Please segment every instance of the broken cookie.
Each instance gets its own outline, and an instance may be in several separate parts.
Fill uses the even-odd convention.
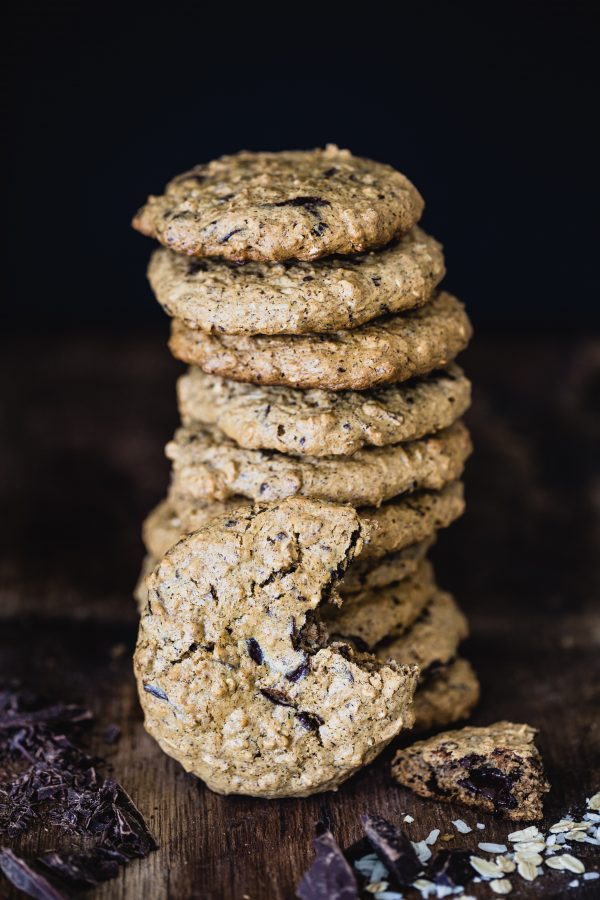
[[[330,641],[319,617],[319,607],[329,602],[342,603],[335,588],[350,561],[360,552],[365,527],[354,509],[293,498],[275,505],[251,507],[218,517],[171,548],[147,580],[148,601],[141,622],[134,664],[146,728],[163,749],[218,792],[268,797],[303,796],[335,788],[359,768],[372,760],[403,728],[412,725],[411,703],[417,679],[417,667],[382,661],[342,643]]]
[[[542,817],[543,794],[549,790],[540,754],[534,743],[536,730],[530,726],[503,721],[487,727],[467,727],[460,730],[445,732],[398,751],[392,763],[392,774],[401,785],[408,787],[421,796],[448,802],[456,802],[475,807],[514,820],[536,820]]]

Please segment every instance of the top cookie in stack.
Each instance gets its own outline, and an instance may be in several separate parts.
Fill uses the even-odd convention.
[[[460,301],[437,288],[446,271],[441,246],[417,226],[424,202],[407,178],[389,166],[359,158],[330,144],[322,151],[236,154],[199,166],[170,182],[162,196],[150,198],[134,219],[134,227],[163,244],[152,256],[148,276],[158,299],[173,321],[170,348],[191,369],[179,381],[178,400],[183,425],[166,448],[174,470],[168,497],[146,521],[147,571],[184,536],[209,523],[250,514],[253,504],[286,502],[351,504],[365,528],[361,558],[352,561],[339,587],[345,607],[315,612],[303,626],[301,603],[293,618],[292,635],[302,633],[309,657],[336,638],[377,660],[419,666],[420,678],[414,706],[418,727],[446,724],[466,715],[478,697],[476,676],[456,654],[467,624],[452,598],[438,589],[425,556],[439,528],[449,525],[463,510],[461,474],[472,445],[461,418],[470,403],[470,384],[454,360],[471,337],[471,326]],[[151,618],[144,581],[137,593]]]

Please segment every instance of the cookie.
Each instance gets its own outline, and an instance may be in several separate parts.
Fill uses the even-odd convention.
[[[351,330],[322,334],[262,336],[211,334],[189,328],[180,319],[173,320],[169,346],[174,356],[184,362],[198,366],[206,373],[244,382],[336,391],[345,390],[363,390],[424,375],[447,365],[467,346],[472,333],[471,325],[462,304],[450,294],[442,291],[423,307],[411,312],[386,316]]]
[[[361,507],[359,513],[369,532],[358,560],[352,563],[351,571],[346,572],[342,583],[347,583],[352,573],[365,571],[363,567],[372,565],[373,561],[390,556],[420,542],[431,540],[438,529],[447,527],[464,512],[463,486],[461,482],[453,482],[439,492],[419,492],[385,503],[379,508]],[[249,508],[250,502],[244,498],[233,498],[229,501],[203,504],[190,502],[178,504],[177,511],[168,500],[162,501],[147,517],[143,526],[143,541],[150,555],[159,559],[183,536],[202,527],[211,519],[225,512],[238,508]]]
[[[528,725],[503,721],[487,727],[467,727],[454,731],[447,731],[398,751],[392,763],[392,774],[398,782],[421,796],[432,798],[442,802],[456,802],[513,820],[537,820],[543,817],[543,796],[550,788],[544,774],[541,756],[534,743],[536,730]]]
[[[179,379],[177,388],[179,408],[184,426],[215,425],[241,447],[248,449],[272,449],[286,453],[317,456],[350,455],[366,446],[383,446],[417,439],[449,426],[466,412],[470,404],[471,384],[456,364],[417,380],[364,392],[346,391],[299,390],[285,387],[251,385],[206,374],[195,366]]]
[[[419,666],[421,678],[425,677],[429,670],[434,666],[447,664],[455,657],[458,646],[468,635],[468,625],[465,617],[458,607],[451,594],[437,590],[421,615],[408,630],[399,636],[383,642],[373,649],[381,662],[390,659],[400,663]]]
[[[413,575],[434,542],[436,537],[432,536],[418,543],[411,545],[395,553],[387,555],[379,559],[357,559],[350,565],[339,586],[340,593],[349,594],[385,587]]]
[[[478,679],[471,665],[466,659],[459,657],[457,659],[432,671],[418,686],[413,702],[415,720],[413,732],[421,732],[449,725],[468,717],[480,699],[480,688]]]
[[[377,252],[329,258],[312,262],[290,261],[268,264],[251,262],[240,265],[212,259],[190,259],[163,248],[157,249],[151,259],[147,274],[153,291],[168,315],[183,320],[189,328],[231,334],[295,334],[352,329],[376,317],[420,306],[427,301],[445,274],[442,246],[420,229],[416,228],[398,241]]]
[[[170,497],[188,500],[225,500],[237,495],[260,501],[274,501],[293,496],[300,496],[356,505],[378,505],[385,500],[418,489],[438,489],[460,476],[471,449],[470,435],[462,422],[458,422],[434,436],[404,444],[358,451],[351,457],[314,457],[285,455],[275,451],[243,450],[216,428],[198,426],[193,429],[179,429],[166,448],[166,455],[173,463]]]
[[[410,708],[417,677],[416,668],[378,662],[372,655],[356,653],[348,645],[330,642],[319,622],[319,607],[328,602],[340,602],[335,587],[339,577],[361,549],[364,529],[356,512],[350,508],[296,499],[221,516],[174,545],[148,579],[148,605],[141,619],[134,666],[147,729],[165,751],[217,792],[269,797],[305,796],[334,788],[377,755],[403,728],[413,724]]]
[[[323,620],[331,637],[335,640],[351,643],[356,649],[364,651],[371,650],[385,639],[394,637],[402,633],[417,620],[431,599],[436,589],[430,562],[422,562],[414,574],[400,582],[379,589],[363,591],[345,596],[342,607],[328,606],[323,613]]]
[[[329,145],[323,150],[250,153],[242,152],[200,165],[172,180],[162,196],[151,196],[133,219],[133,227],[179,253],[197,257],[221,257],[238,262],[249,260],[268,262],[289,259],[311,260],[334,253],[351,254],[381,246],[411,229],[422,214],[424,203],[418,192],[406,177],[387,165],[352,156],[349,151]]]

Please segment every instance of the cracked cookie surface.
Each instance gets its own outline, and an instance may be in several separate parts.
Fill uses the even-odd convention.
[[[351,254],[385,245],[395,237],[408,231],[420,219],[424,204],[418,192],[406,177],[388,165],[361,158],[330,144],[323,150],[274,152],[241,152],[200,165],[172,180],[161,196],[151,196],[133,219],[134,228],[179,253],[196,257],[219,256],[235,261],[255,260],[268,262],[293,258],[309,260],[335,253]]]
[[[219,517],[173,546],[148,579],[148,605],[141,619],[134,666],[147,729],[167,753],[218,792],[268,797],[303,796],[333,788],[375,757],[401,729],[412,725],[411,702],[417,675],[416,668],[378,662],[372,655],[356,653],[347,645],[329,642],[319,623],[319,605],[339,601],[334,585],[362,545],[363,527],[354,509],[295,499]]]
[[[453,363],[448,368],[412,381],[363,392],[308,390],[243,383],[206,374],[194,365],[178,382],[177,389],[179,409],[184,426],[214,425],[244,449],[272,449],[287,453],[316,456],[349,455],[367,446],[381,446],[414,440],[448,427],[465,413],[470,404],[471,385],[460,368]]]
[[[260,501],[273,501],[292,496],[298,496],[356,505],[376,505],[398,495],[418,489],[437,490],[460,476],[471,450],[469,432],[461,421],[435,435],[408,443],[358,451],[350,457],[324,457],[292,456],[273,451],[243,450],[216,428],[179,429],[166,448],[166,455],[172,462],[172,480],[169,495],[175,502],[197,500],[225,500],[237,495]]]
[[[268,264],[251,262],[239,265],[212,259],[190,259],[163,248],[154,251],[148,270],[150,284],[159,302],[170,316],[183,320],[188,327],[206,332],[233,334],[294,334],[352,329],[376,317],[417,307],[426,302],[445,274],[442,245],[416,227],[408,234],[379,251],[347,256],[330,257],[312,262],[290,261]]]
[[[544,774],[542,760],[534,741],[537,730],[528,725],[502,721],[486,727],[466,727],[459,730],[447,731],[398,751],[392,763],[392,774],[398,782],[423,796],[446,802],[454,802],[478,808],[514,820],[536,820],[542,818],[543,795],[550,789]]]
[[[262,336],[209,334],[189,328],[180,319],[173,320],[169,345],[174,356],[184,362],[195,365],[207,373],[243,382],[335,391],[346,390],[364,390],[421,376],[446,366],[466,347],[472,334],[472,328],[462,303],[446,292],[441,292],[420,309],[373,320],[353,330],[323,334]]]

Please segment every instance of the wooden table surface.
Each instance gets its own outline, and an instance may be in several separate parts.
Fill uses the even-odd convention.
[[[338,791],[304,800],[270,801],[216,796],[164,755],[144,732],[129,662],[137,630],[131,593],[143,552],[139,534],[142,517],[163,494],[169,471],[161,450],[176,424],[174,379],[180,367],[167,354],[163,334],[138,338],[16,339],[2,352],[2,408],[0,554],[0,674],[18,676],[28,686],[59,699],[86,703],[98,718],[88,746],[103,755],[146,816],[160,844],[159,851],[124,868],[118,878],[95,890],[95,899],[288,898],[312,857],[311,838],[315,822],[325,814],[343,847],[360,836],[359,815],[367,810],[397,821],[407,812],[415,816],[408,835],[417,840],[456,817],[486,822],[485,839],[503,839],[510,828],[483,815],[418,799],[390,781],[388,752]],[[480,674],[484,697],[472,721],[479,725],[505,718],[535,724],[552,789],[546,804],[548,823],[600,788],[600,617],[598,605],[600,542],[599,400],[600,394],[600,342],[567,338],[520,341],[479,337],[463,361],[477,388],[470,419],[476,447],[467,475],[468,509],[463,520],[441,535],[434,554],[440,583],[454,592],[470,617],[473,635],[464,649]],[[598,897],[597,882],[587,882],[576,892],[565,887],[573,876],[552,872],[530,885],[513,876],[513,897]],[[56,844],[56,834],[44,832],[23,839],[16,849],[32,854]],[[115,747],[106,747],[98,735],[112,722],[121,726],[124,735]],[[583,844],[580,855],[600,869],[594,847]],[[480,833],[455,840],[455,846],[474,846]],[[476,885],[469,893],[491,897],[491,890]],[[0,897],[17,897],[4,882]]]

